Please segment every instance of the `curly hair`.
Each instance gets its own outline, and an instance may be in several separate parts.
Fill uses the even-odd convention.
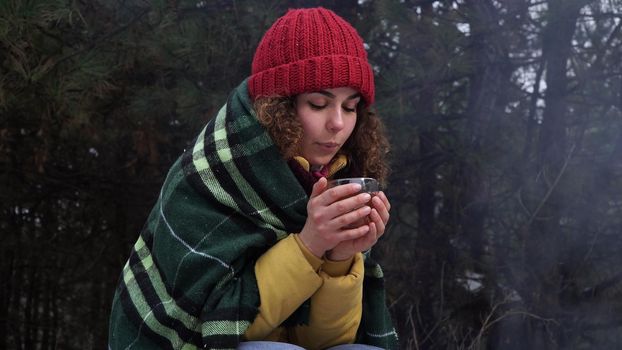
[[[365,106],[363,100],[357,104],[357,121],[352,133],[340,151],[348,157],[348,164],[359,172],[350,176],[360,176],[376,178],[382,185],[386,185],[389,169],[387,158],[389,150],[389,143],[385,134],[384,125],[375,113]],[[278,97],[261,97],[256,99],[254,106],[259,122],[264,126],[284,158],[289,159],[300,154],[300,144],[303,134],[303,128],[296,115],[295,97]]]

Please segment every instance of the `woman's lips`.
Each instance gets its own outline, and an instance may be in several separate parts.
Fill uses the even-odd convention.
[[[324,143],[318,143],[319,146],[324,149],[331,151],[335,150],[339,148],[340,144],[332,142],[326,142]]]

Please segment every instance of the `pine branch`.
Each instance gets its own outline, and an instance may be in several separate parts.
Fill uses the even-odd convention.
[[[132,20],[100,38],[89,45],[79,50],[69,54],[66,56],[61,58],[57,61],[55,65],[57,65],[74,57],[88,51],[92,50],[106,42],[109,39],[124,31],[129,28],[137,22],[150,11],[147,8],[140,13],[133,18]]]
[[[587,302],[595,299],[601,296],[607,290],[618,285],[622,282],[622,271],[610,278],[596,285],[583,291],[580,296],[581,296],[582,301]]]

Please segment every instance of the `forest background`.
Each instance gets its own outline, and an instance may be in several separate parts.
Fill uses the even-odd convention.
[[[111,300],[121,270],[169,167],[225,101],[229,91],[248,76],[254,49],[268,26],[290,7],[323,5],[352,22],[364,39],[377,77],[377,110],[386,124],[392,143],[392,174],[386,191],[393,205],[390,228],[372,254],[384,265],[389,304],[404,349],[613,349],[622,347],[622,35],[622,0],[339,0],[329,1],[0,0],[0,349],[105,349]]]

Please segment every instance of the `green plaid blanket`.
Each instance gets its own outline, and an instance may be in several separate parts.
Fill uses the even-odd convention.
[[[227,103],[200,133],[193,148],[186,151],[172,166],[163,185],[158,199],[125,265],[114,297],[109,330],[109,349],[193,349],[198,348],[221,349],[235,349],[258,312],[259,296],[253,267],[259,256],[290,232],[299,232],[305,223],[307,196],[265,130],[256,120],[244,81],[230,96]],[[397,338],[385,302],[382,272],[378,265],[366,256],[365,267],[363,317],[358,336],[358,341],[390,349],[397,348]],[[305,312],[295,312],[296,323],[304,322]]]

